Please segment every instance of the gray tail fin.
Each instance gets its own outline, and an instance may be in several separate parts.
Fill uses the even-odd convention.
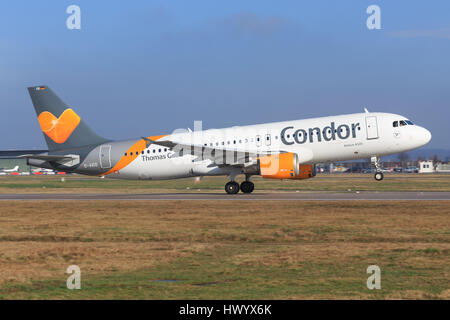
[[[49,151],[55,151],[65,149],[70,149],[85,146],[102,144],[108,141],[98,135],[88,127],[84,121],[78,116],[72,108],[67,105],[47,86],[35,86],[28,88],[29,93],[36,112],[41,129],[43,131]]]

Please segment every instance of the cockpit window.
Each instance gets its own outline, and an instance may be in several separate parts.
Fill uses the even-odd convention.
[[[408,120],[401,120],[399,121],[394,121],[393,123],[393,127],[397,127],[401,126],[400,127],[408,125],[414,125],[412,121]]]

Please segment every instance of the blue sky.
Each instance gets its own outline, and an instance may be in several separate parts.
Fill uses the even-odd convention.
[[[73,107],[95,131],[108,138],[120,139],[169,133],[178,128],[193,127],[193,120],[203,120],[204,129],[358,112],[365,107],[372,111],[399,113],[428,128],[433,133],[433,139],[427,147],[450,149],[448,134],[450,115],[450,1],[263,1],[57,1],[45,0],[37,2],[18,0],[3,6],[0,15],[0,107],[0,149],[45,147],[45,143],[26,89],[30,85],[47,84],[67,103]],[[367,30],[366,25],[366,7],[375,3],[381,7],[381,30]],[[81,30],[67,30],[66,25],[66,8],[72,4],[81,6]]]

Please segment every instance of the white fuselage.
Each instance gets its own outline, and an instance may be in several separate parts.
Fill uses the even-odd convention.
[[[386,113],[359,113],[352,114],[254,125],[171,134],[161,139],[199,146],[232,150],[254,152],[291,152],[297,154],[301,164],[310,164],[377,157],[411,150],[424,145],[432,138],[429,131],[419,126],[410,124],[400,126],[399,121],[407,121],[405,117],[399,115]],[[189,154],[181,157],[174,157],[174,152],[162,146],[151,144],[146,150],[129,165],[110,177],[129,179],[170,179],[196,176],[219,175],[226,175],[235,170],[231,167],[217,166],[210,160],[204,160],[196,161],[196,157]],[[395,120],[399,124],[394,127]]]

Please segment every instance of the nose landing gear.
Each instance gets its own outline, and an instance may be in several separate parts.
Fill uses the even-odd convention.
[[[381,171],[381,166],[380,168],[379,161],[380,159],[377,157],[372,157],[371,160],[372,164],[374,165],[376,169],[376,174],[375,172],[374,178],[376,181],[380,181],[384,179],[384,175]]]
[[[374,176],[375,180],[379,181],[383,180],[384,176],[385,175],[381,172],[376,172]]]

